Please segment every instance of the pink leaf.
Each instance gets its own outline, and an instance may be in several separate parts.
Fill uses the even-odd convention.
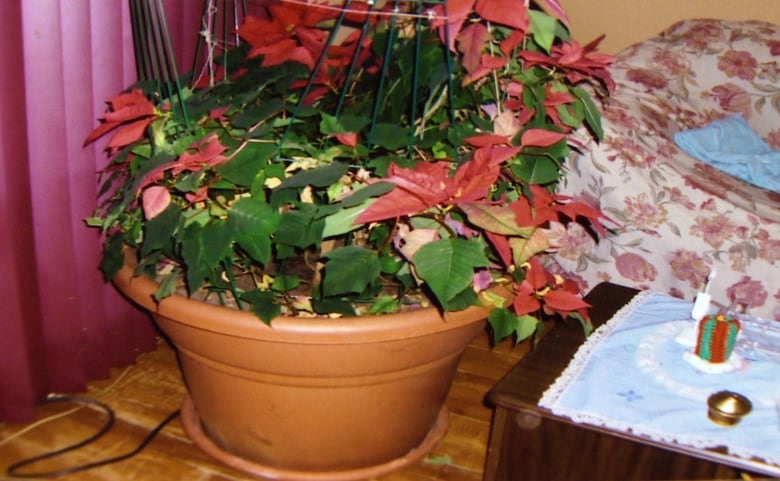
[[[507,160],[515,156],[520,152],[521,148],[513,146],[494,145],[492,146],[481,147],[474,151],[473,160],[476,161],[485,162],[490,168],[499,167]]]
[[[558,0],[537,0],[541,7],[551,15],[561,21],[565,26],[570,27],[570,23],[567,15],[563,8],[559,3]]]
[[[482,18],[491,22],[512,27],[522,31],[527,31],[530,23],[528,13],[528,9],[520,0],[477,0],[475,9]]]
[[[431,25],[437,30],[442,43],[446,43],[445,40],[449,38],[449,43],[447,46],[451,51],[455,51],[455,43],[457,35],[468,17],[472,13],[475,0],[448,0],[445,10],[445,4],[437,5],[431,9],[436,16]],[[442,20],[446,17],[446,21]]]
[[[86,146],[93,142],[107,133],[117,127],[118,123],[114,122],[103,122],[91,132],[85,140],[83,145]]]
[[[526,274],[526,278],[523,284],[527,283],[535,292],[544,288],[548,285],[548,275],[538,258],[531,258],[528,262],[530,266]]]
[[[151,186],[142,193],[142,206],[146,220],[151,220],[165,210],[170,205],[171,201],[170,192],[165,187],[159,186]]]
[[[135,88],[127,92],[123,92],[113,97],[108,101],[113,111],[120,110],[128,106],[136,104],[151,104],[145,94],[139,88]]]
[[[346,133],[338,133],[334,135],[340,143],[347,146],[352,147],[356,147],[358,144],[358,138],[357,133],[353,132]]]
[[[474,71],[479,67],[481,54],[489,37],[489,32],[486,26],[482,24],[476,23],[468,26],[462,30],[457,39],[458,50],[463,53],[463,65],[468,72]]]
[[[537,128],[533,128],[525,131],[521,137],[521,143],[523,146],[544,147],[550,146],[565,138],[565,134]]]
[[[476,147],[488,147],[496,145],[506,145],[510,143],[509,139],[505,136],[492,134],[482,134],[474,136],[468,137],[464,139],[469,145]]]
[[[496,234],[490,231],[485,231],[486,236],[495,249],[501,259],[502,263],[506,266],[510,266],[513,262],[511,252],[511,247],[506,237],[502,235]]]
[[[512,138],[521,129],[522,125],[515,113],[509,110],[506,110],[494,118],[493,126],[494,133],[500,135]]]
[[[155,115],[154,106],[144,97],[145,101],[125,106],[112,112],[106,113],[104,118],[108,122],[123,122],[140,118]]]
[[[479,67],[465,75],[462,82],[464,86],[468,85],[491,73],[493,71],[503,68],[507,63],[507,59],[502,57],[497,57],[485,54],[480,57]]]
[[[143,130],[156,116],[154,106],[140,89],[134,89],[128,92],[121,93],[108,101],[109,108],[102,120],[102,123],[85,138],[84,147],[121,125],[125,125],[122,130],[127,129],[123,132],[118,132],[109,144],[109,148],[123,147],[133,142],[142,136]]]
[[[232,106],[230,105],[227,105],[219,107],[212,109],[209,113],[209,118],[214,120],[218,120],[222,118],[224,114],[232,108]]]
[[[388,170],[388,176],[383,180],[395,184],[409,194],[417,197],[429,207],[445,200],[448,194],[447,190],[451,183],[449,176],[451,163],[443,161],[430,163],[424,162],[415,165],[413,169],[402,168],[393,163]]]
[[[533,289],[528,281],[524,281],[519,285],[515,285],[515,293],[516,295],[513,301],[513,307],[515,314],[519,316],[537,311],[541,306],[533,291]]]
[[[108,148],[120,148],[133,143],[142,137],[146,128],[154,119],[152,116],[148,118],[144,118],[125,125],[118,129],[107,145]]]
[[[544,304],[548,307],[560,313],[567,313],[590,307],[590,305],[583,300],[576,294],[561,289],[549,291],[543,298]]]
[[[470,202],[480,200],[486,197],[491,188],[494,184],[500,173],[500,168],[499,164],[492,164],[489,157],[475,157],[459,167],[454,176],[452,184],[450,202],[456,203]]]
[[[424,202],[419,198],[397,187],[394,190],[382,196],[361,212],[353,224],[363,224],[380,221],[412,214],[420,212],[428,208],[428,204]]]

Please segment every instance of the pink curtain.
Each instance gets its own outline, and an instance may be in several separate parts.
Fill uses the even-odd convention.
[[[0,284],[3,290],[0,320],[0,420],[27,421],[34,415],[34,404],[49,392],[81,391],[89,380],[106,377],[110,368],[132,363],[140,352],[155,347],[155,330],[147,317],[118,295],[97,270],[100,253],[98,233],[85,227],[83,219],[92,213],[97,193],[96,174],[106,160],[98,146],[82,149],[82,142],[103,112],[105,100],[136,81],[128,0],[0,0],[0,17],[5,22],[0,34],[0,138]],[[164,0],[177,59],[188,70],[191,66],[203,4],[196,0]]]

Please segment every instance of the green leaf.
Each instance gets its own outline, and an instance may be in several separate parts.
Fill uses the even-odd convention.
[[[344,316],[351,317],[357,314],[351,302],[345,299],[337,298],[329,298],[325,299],[312,299],[312,307],[313,311],[319,314],[340,314]]]
[[[174,269],[164,277],[158,288],[153,295],[154,299],[159,302],[161,300],[171,295],[175,292],[180,273],[178,269]]]
[[[316,187],[326,187],[338,181],[348,170],[349,166],[343,163],[335,162],[334,163],[308,170],[303,170],[282,182],[275,190],[282,190],[292,188],[300,188],[309,185]]]
[[[202,180],[205,176],[205,171],[200,171],[198,172],[193,172],[184,174],[175,182],[174,187],[178,190],[182,192],[196,192]]]
[[[286,177],[285,168],[285,164],[281,162],[271,162],[264,168],[264,172],[267,178],[275,178],[279,179],[283,181]]]
[[[537,111],[536,118],[544,119],[546,112],[544,106],[544,101],[546,98],[546,92],[543,85],[540,85],[538,79],[535,79],[534,73],[540,69],[533,68],[523,72],[523,77],[527,77],[529,78],[519,80],[524,84],[524,88],[522,92],[522,97],[523,103],[528,109]]]
[[[283,207],[300,203],[299,190],[291,189],[282,189],[284,190],[275,189],[272,190],[269,202],[275,209],[279,209]]]
[[[300,276],[293,274],[279,274],[274,277],[273,284],[272,286],[274,290],[279,291],[288,291],[294,289],[300,285],[301,281]]]
[[[188,290],[191,294],[201,287],[212,274],[212,269],[210,264],[204,260],[204,249],[201,236],[203,227],[198,224],[191,224],[185,229],[184,234],[181,239],[181,257],[185,267],[185,280]]]
[[[401,128],[398,124],[382,123],[377,123],[374,127],[372,140],[374,144],[378,145],[388,150],[393,151],[407,146],[410,141],[410,132],[408,128]]]
[[[280,111],[283,107],[283,101],[279,98],[272,97],[261,102],[263,103],[246,106],[232,121],[232,126],[239,128],[248,128],[268,119],[272,116]]]
[[[530,30],[535,43],[544,50],[549,53],[556,36],[557,30],[557,20],[553,17],[541,11],[529,9],[530,23]]]
[[[394,274],[399,272],[404,263],[398,256],[394,255],[384,255],[380,257],[380,263],[382,267],[382,273],[387,274]]]
[[[142,157],[136,157],[130,164],[130,169],[138,169],[133,171],[133,176],[134,182],[130,188],[132,192],[137,192],[145,176],[150,173],[155,169],[175,160],[179,156],[176,154],[167,150],[156,153],[153,157],[146,159]],[[130,201],[135,198],[130,197],[124,201]]]
[[[92,216],[84,219],[85,222],[88,227],[98,227],[103,228],[105,222],[104,218],[100,217]]]
[[[414,255],[413,260],[418,276],[425,281],[444,310],[450,310],[449,305],[451,300],[462,291],[471,285],[475,268],[488,266],[489,262],[484,252],[483,245],[478,241],[455,238],[449,238],[423,245]]]
[[[357,116],[353,115],[343,114],[338,119],[339,123],[344,128],[346,132],[360,132],[367,126],[371,123],[371,119],[366,116]]]
[[[479,297],[470,284],[468,287],[456,295],[448,304],[448,310],[453,311],[461,310],[474,305],[478,303]]]
[[[516,159],[512,164],[512,171],[522,180],[528,184],[539,184],[544,185],[558,180],[561,174],[557,164],[551,159],[544,155],[533,155],[523,154]]]
[[[448,466],[453,464],[452,456],[448,455],[436,455],[430,454],[432,455],[427,455],[424,461],[427,464]]]
[[[571,92],[583,105],[585,122],[596,138],[600,141],[603,139],[604,134],[603,127],[601,123],[601,114],[598,108],[587,91],[580,87],[572,87]]]
[[[275,296],[271,291],[255,289],[241,294],[241,300],[250,303],[252,312],[260,318],[265,323],[270,325],[273,319],[281,314],[281,306],[275,303]]]
[[[345,128],[339,121],[337,117],[330,115],[326,113],[322,113],[321,116],[322,119],[320,123],[320,132],[325,135],[345,133],[348,132]]]
[[[312,205],[304,204],[295,209],[289,211],[282,215],[275,235],[276,241],[282,243],[293,246],[302,248],[306,248],[313,245],[318,245],[323,237],[323,230],[325,226],[325,222],[321,220],[316,220],[317,208]]]
[[[585,318],[575,311],[569,313],[568,317],[573,318],[578,320],[581,326],[586,337],[592,333],[593,329],[593,325],[590,320]]]
[[[324,269],[323,294],[329,296],[361,292],[380,275],[381,267],[377,253],[371,250],[354,246],[346,246],[335,249],[327,254],[327,262]]]
[[[535,333],[539,325],[540,321],[534,317],[529,315],[517,316],[509,310],[503,307],[492,310],[488,317],[488,321],[491,328],[494,344],[510,336],[514,335],[517,343],[529,337]]]
[[[395,188],[395,184],[388,182],[380,181],[361,188],[357,190],[343,200],[340,204],[344,207],[351,207],[363,204],[366,199],[377,197],[389,192]]]
[[[124,264],[124,240],[122,234],[115,234],[107,238],[104,246],[102,258],[99,267],[103,274],[104,280],[109,281],[115,277]]]
[[[173,239],[181,218],[181,210],[177,204],[171,204],[162,212],[152,219],[145,223],[144,238],[140,252],[143,257],[155,251],[171,252],[173,247]]]
[[[347,208],[341,209],[335,213],[324,218],[324,228],[322,232],[322,239],[346,234],[358,228],[362,225],[354,222],[360,214],[377,199],[367,199],[364,203]]]
[[[263,169],[267,162],[275,152],[276,146],[270,143],[256,143],[249,143],[228,162],[218,170],[219,174],[225,179],[238,186],[243,186],[247,187],[251,186],[258,173]]]
[[[213,219],[200,230],[199,241],[202,247],[204,261],[209,265],[214,266],[226,259],[229,259],[232,251],[232,233],[225,220],[219,219]]]
[[[252,198],[244,198],[239,200],[231,206],[228,212],[228,223],[235,240],[253,259],[262,264],[267,264],[271,254],[271,238],[280,223],[280,214],[267,204]]]
[[[368,314],[381,314],[392,313],[397,312],[400,306],[400,301],[396,298],[392,296],[381,296],[372,304],[368,310]]]
[[[580,126],[584,119],[584,109],[581,102],[573,102],[575,103],[556,106],[556,109],[562,122],[571,127],[576,128]]]

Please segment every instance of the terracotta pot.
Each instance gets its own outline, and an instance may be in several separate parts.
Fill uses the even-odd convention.
[[[133,277],[133,266],[127,263],[114,280],[115,286],[148,311],[176,346],[189,395],[182,410],[182,420],[189,435],[197,445],[219,460],[256,476],[288,480],[361,479],[377,476],[418,461],[444,436],[447,424],[445,402],[461,354],[467,345],[484,327],[488,309],[474,307],[442,317],[434,308],[409,313],[334,319],[276,318],[270,328],[251,314],[174,295],[156,304],[151,295],[159,287],[150,277]]]

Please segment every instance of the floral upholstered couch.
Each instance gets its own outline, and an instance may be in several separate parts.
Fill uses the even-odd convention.
[[[714,301],[726,306],[736,299],[749,302],[751,315],[780,320],[780,195],[737,179],[682,152],[673,141],[675,132],[696,128],[723,117],[740,114],[771,148],[780,149],[780,27],[768,23],[713,20],[684,20],[653,38],[622,50],[611,70],[618,86],[604,111],[605,138],[601,144],[589,143],[569,162],[563,193],[598,205],[617,226],[609,236],[596,243],[590,234],[577,224],[556,225],[558,251],[554,260],[586,290],[603,280],[645,289],[653,289],[691,300],[704,287],[711,272],[716,271],[709,290]]]

